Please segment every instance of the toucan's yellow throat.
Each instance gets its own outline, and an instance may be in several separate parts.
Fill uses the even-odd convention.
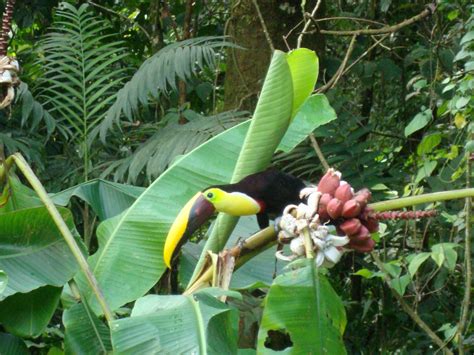
[[[174,221],[170,229],[165,242],[164,251],[164,261],[168,268],[171,268],[171,262],[174,254],[181,244],[185,242],[192,234],[212,216],[215,211],[224,213],[235,216],[253,215],[261,212],[262,207],[256,200],[246,194],[239,192],[228,192],[216,187],[214,187],[198,193],[189,200],[180,212]]]
[[[171,268],[171,261],[174,253],[182,243],[183,243],[206,221],[212,216],[215,210],[214,205],[204,198],[203,194],[199,192],[190,199],[183,208],[175,219],[168,233],[164,247],[164,261],[168,268]]]
[[[209,188],[203,192],[204,197],[213,204],[217,212],[221,212],[235,216],[253,215],[260,212],[261,208],[260,204],[253,198],[241,192],[227,192],[219,188]]]

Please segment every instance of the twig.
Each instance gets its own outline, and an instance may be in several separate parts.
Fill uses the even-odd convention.
[[[324,92],[329,89],[330,89],[335,86],[343,74],[348,61],[353,51],[357,37],[357,35],[353,35],[347,51],[345,56],[342,62],[334,76],[324,85],[315,91],[318,92]]]
[[[311,20],[314,22],[322,22],[336,20],[350,20],[358,22],[363,22],[375,24],[375,25],[386,26],[386,24],[384,23],[368,19],[346,16],[338,16],[336,17],[329,17],[325,18],[317,19],[312,18]]]
[[[344,75],[362,59],[371,51],[376,47],[383,41],[389,37],[389,34],[387,34],[383,36],[378,40],[363,53],[346,68],[343,72],[341,76]]]
[[[383,36],[378,40],[363,53],[348,66],[347,68],[343,69],[343,73],[339,73],[339,68],[338,70],[334,76],[328,82],[328,83],[321,87],[315,90],[315,92],[319,93],[320,92],[324,92],[329,89],[335,86],[335,85],[340,78],[344,75],[352,68],[361,60],[372,50],[376,47],[384,40],[388,38],[389,34],[387,34]],[[333,84],[333,81],[337,81],[335,82]],[[375,133],[377,132],[373,132],[371,133]],[[331,86],[328,85],[331,84]]]
[[[271,38],[270,36],[259,6],[257,0],[252,0],[253,3],[258,15],[262,28],[263,31],[271,51],[271,53],[273,53],[275,49]]]
[[[291,49],[287,41],[288,38],[300,25],[305,23],[305,21],[303,20],[301,20],[294,26],[289,30],[287,34],[282,36],[284,42],[288,50],[292,50]]]
[[[318,29],[313,31],[305,32],[306,26],[302,34],[308,34],[318,32],[322,34],[337,35],[343,36],[366,35],[375,35],[380,34],[393,33],[426,17],[433,13],[435,10],[435,6],[436,5],[432,4],[427,6],[422,12],[417,15],[403,21],[395,25],[390,26],[386,26],[378,29],[364,29],[343,31],[329,30]],[[307,17],[312,22],[317,22],[313,15]]]
[[[464,255],[465,269],[465,280],[464,295],[461,307],[461,314],[458,326],[457,332],[459,336],[459,353],[464,355],[463,338],[463,334],[465,330],[468,318],[470,308],[471,298],[472,276],[471,253],[471,204],[472,202],[470,197],[466,197],[465,217],[466,221],[465,234],[465,251]],[[470,184],[471,170],[470,153],[467,153],[466,158],[466,187],[469,188]]]
[[[168,2],[165,0],[163,0],[162,4],[163,6],[163,11],[165,11],[169,16],[171,21],[171,26],[175,35],[177,41],[181,41],[182,39],[179,33],[178,28],[176,22],[172,16],[170,11]]]
[[[309,136],[312,146],[316,153],[320,161],[323,166],[325,171],[329,170],[330,167],[324,156],[316,139],[313,133],[312,132]]]
[[[23,174],[35,191],[45,206],[69,247],[79,265],[99,303],[108,322],[113,321],[114,317],[106,302],[98,283],[78,245],[75,240],[69,228],[64,221],[56,207],[43,186],[23,157],[20,153],[16,153],[11,156],[16,165]]]
[[[403,309],[422,330],[442,349],[444,353],[449,354],[454,354],[451,350],[444,348],[446,344],[437,336],[434,332],[419,316],[405,301],[402,296],[395,291],[390,285],[391,280],[386,271],[382,262],[376,253],[372,252],[371,254],[376,263],[378,267],[384,274],[384,279],[386,283],[390,289],[393,295],[398,301]]]
[[[321,3],[321,0],[318,0],[313,10],[309,16],[309,18],[305,19],[305,21],[304,26],[302,31],[298,37],[297,42],[297,48],[300,48],[302,43],[303,37],[311,22],[311,18],[315,18],[314,17]]]
[[[184,20],[183,27],[183,35],[182,39],[184,40],[188,39],[192,37],[191,32],[192,10],[193,10],[194,0],[187,0],[186,3]],[[186,90],[186,84],[184,80],[179,80],[178,86],[179,90],[179,102],[180,108],[185,104],[187,99]],[[179,124],[184,124],[189,121],[181,114],[179,120]]]
[[[142,31],[149,41],[151,44],[152,42],[152,38],[151,36],[146,29],[137,22],[127,16],[124,15],[111,9],[96,3],[92,1],[88,0],[87,3],[93,6],[115,15],[135,25]]]

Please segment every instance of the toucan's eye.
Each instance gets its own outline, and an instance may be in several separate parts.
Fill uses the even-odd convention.
[[[208,198],[213,198],[214,196],[215,195],[211,192],[210,191],[207,195]]]

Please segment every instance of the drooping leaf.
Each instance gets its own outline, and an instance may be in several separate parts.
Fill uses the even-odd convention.
[[[262,320],[258,335],[258,345],[257,352],[263,354],[275,353],[284,350],[291,353],[342,354],[346,353],[342,337],[346,324],[345,310],[341,300],[333,289],[325,276],[318,273],[314,264],[314,260],[307,260],[304,267],[289,271],[277,277],[271,287],[266,299]]]
[[[186,154],[204,142],[230,128],[237,124],[242,122],[248,118],[248,113],[244,112],[234,112],[230,111],[207,117],[199,115],[191,121],[185,124],[180,124],[176,122],[171,123],[161,128],[150,138],[145,142],[122,164],[117,167],[117,171],[123,169],[124,167],[128,169],[128,181],[133,183],[145,168],[148,179],[157,178],[173,161],[178,156]],[[166,150],[166,154],[162,153]]]
[[[26,355],[30,354],[28,350],[26,345],[22,339],[18,338],[11,334],[4,333],[0,333],[0,354],[9,355]]]
[[[408,137],[408,136],[425,127],[430,121],[432,117],[432,113],[430,109],[421,112],[416,115],[412,120],[405,128],[405,136]]]
[[[235,353],[237,349],[237,327],[238,319],[236,311],[218,300],[204,290],[194,295],[188,296],[168,296],[148,295],[136,301],[131,317],[113,321],[111,325],[113,347],[115,352],[119,354],[156,353],[181,353],[220,354]]]
[[[74,195],[86,202],[90,205],[101,221],[116,216],[132,205],[145,188],[111,182],[100,179],[95,179],[80,184],[62,191],[51,196],[54,203],[58,205],[66,206]]]
[[[26,293],[45,285],[62,286],[74,275],[78,266],[70,250],[50,216],[45,207],[38,207],[0,214],[0,268],[6,272],[9,278],[6,289],[0,296],[0,300],[18,292]],[[60,207],[59,212],[71,230],[75,230],[71,213],[66,209]]]
[[[282,140],[277,149],[278,151],[289,152],[295,148],[300,143],[312,132],[319,127],[336,119],[337,117],[336,113],[329,103],[325,95],[321,94],[317,94],[307,98],[297,112],[295,117],[291,123],[289,128]]]
[[[411,276],[408,274],[402,275],[404,276],[393,278],[390,282],[390,286],[401,296],[405,295],[406,288],[409,284],[411,281]]]
[[[454,249],[460,246],[455,243],[440,243],[432,246],[431,249],[432,250],[431,255],[432,258],[440,268],[444,264],[449,270],[453,271],[456,265],[457,253]]]
[[[75,354],[108,354],[112,349],[109,329],[102,321],[97,318],[91,310],[86,307],[83,303],[79,303],[64,311],[63,316],[63,322],[65,329],[65,349],[66,353]]]
[[[102,124],[100,133],[102,140],[105,140],[107,131],[111,128],[114,123],[117,123],[122,113],[131,121],[133,114],[137,112],[139,105],[146,105],[150,96],[156,97],[163,93],[171,89],[176,90],[177,86],[176,84],[178,79],[188,82],[198,70],[202,70],[206,67],[214,68],[215,64],[215,49],[224,47],[235,46],[223,37],[216,36],[212,37],[199,37],[178,42],[166,46],[144,62],[132,78],[119,92],[115,101],[108,111],[106,118]]]
[[[411,275],[412,279],[415,275],[420,266],[430,257],[430,253],[426,252],[416,254],[410,262],[408,267],[409,273]]]
[[[415,178],[415,183],[419,183],[420,182],[425,178],[431,176],[438,164],[438,162],[434,160],[433,161],[429,160],[427,160],[420,169],[419,169]]]
[[[7,298],[0,302],[0,322],[8,332],[21,337],[35,337],[41,334],[50,321],[58,305],[61,292],[61,288],[46,286],[34,290],[28,293],[18,293]]]

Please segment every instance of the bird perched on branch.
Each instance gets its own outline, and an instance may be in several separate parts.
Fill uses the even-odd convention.
[[[259,227],[264,228],[269,225],[269,215],[279,215],[287,205],[301,202],[299,193],[306,186],[302,180],[272,168],[261,172],[250,175],[235,184],[217,185],[208,187],[190,199],[177,216],[166,238],[164,249],[164,260],[167,266],[171,267],[172,258],[186,240],[216,212],[222,212],[234,216],[256,215]]]

